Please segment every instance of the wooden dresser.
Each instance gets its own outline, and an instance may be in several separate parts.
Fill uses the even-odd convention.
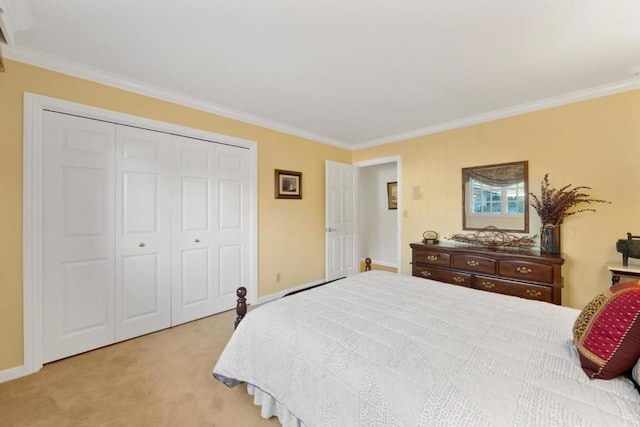
[[[564,259],[558,256],[542,255],[537,251],[529,250],[515,250],[493,249],[450,243],[431,245],[419,243],[412,243],[412,275],[471,288],[548,302],[561,306],[561,289],[563,285],[561,271]]]

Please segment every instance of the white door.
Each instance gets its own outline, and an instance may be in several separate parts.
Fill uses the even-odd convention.
[[[232,308],[236,305],[235,291],[238,286],[250,286],[253,248],[251,225],[254,220],[251,198],[255,164],[251,150],[65,114],[42,111],[42,200],[41,225],[31,225],[35,236],[42,235],[40,250],[42,254],[42,303],[43,363],[52,361]]]
[[[249,282],[250,258],[250,213],[249,150],[242,148],[219,144],[215,147],[215,185],[216,191],[214,196],[216,201],[213,220],[215,237],[214,244],[214,304],[215,312],[221,312],[235,307],[237,302],[236,289],[240,286],[248,286]]]
[[[50,112],[43,112],[43,288],[43,359],[45,363],[109,344],[114,341],[114,213],[115,183],[114,174],[115,128],[113,124]]]
[[[233,308],[236,304],[236,287],[248,285],[250,262],[249,157],[249,150],[180,137],[173,137],[173,174],[174,204],[172,220],[172,324],[176,325]]]
[[[173,180],[172,251],[172,324],[176,325],[212,314],[214,310],[214,293],[213,289],[214,261],[213,252],[214,238],[213,231],[214,193],[215,187],[213,178],[215,150],[215,144],[174,136],[172,144]]]
[[[325,185],[326,197],[326,281],[332,280],[352,275],[358,273],[358,170],[356,166],[330,161],[326,161],[326,181]]]
[[[118,125],[116,129],[116,200],[115,205],[116,243],[115,248],[116,342],[162,329],[171,326],[171,304],[170,271],[171,237],[170,229],[171,201],[171,135],[148,130]]]

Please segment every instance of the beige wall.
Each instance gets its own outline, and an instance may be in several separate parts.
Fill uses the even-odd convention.
[[[627,232],[640,233],[640,197],[636,187],[640,181],[640,90],[628,92],[490,122],[354,152],[354,162],[400,154],[402,161],[402,272],[410,274],[410,242],[419,241],[424,230],[432,228],[444,236],[462,232],[461,207],[461,168],[496,163],[529,160],[530,189],[537,195],[543,175],[548,172],[553,187],[561,187],[567,184],[591,186],[591,196],[612,201],[611,205],[593,205],[597,212],[588,212],[569,217],[562,226],[562,251],[566,260],[563,272],[565,286],[563,290],[563,304],[581,309],[595,294],[610,285],[610,276],[605,266],[606,262],[621,262],[621,256],[615,251],[615,242]],[[532,208],[530,234],[539,234],[539,217]],[[413,185],[424,185],[424,200],[412,200]]]
[[[2,241],[0,248],[0,354],[0,370],[22,365],[23,359],[22,278],[22,159],[23,93],[28,92],[227,135],[258,142],[258,181],[259,295],[265,295],[324,278],[325,273],[324,230],[324,159],[350,163],[352,155],[349,151],[177,105],[16,62],[5,60],[6,73],[0,73],[0,193],[2,201],[0,212],[0,234]],[[303,171],[303,200],[274,200],[274,169]],[[282,274],[280,282],[276,282],[276,273]]]

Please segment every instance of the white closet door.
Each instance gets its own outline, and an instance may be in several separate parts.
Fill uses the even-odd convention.
[[[216,146],[215,167],[214,174],[216,193],[216,201],[214,215],[214,256],[216,268],[214,272],[214,295],[215,313],[228,310],[236,306],[236,289],[240,286],[247,286],[249,278],[250,207],[249,180],[249,150],[221,144]]]
[[[115,128],[113,124],[45,111],[43,121],[43,310],[43,361],[48,362],[109,344],[114,341],[114,155]]]
[[[171,325],[170,253],[171,249],[170,217],[171,213],[170,187],[171,171],[171,136],[167,134],[125,126],[116,126],[116,241],[115,290],[116,342],[172,326]]]
[[[176,325],[210,315],[214,313],[213,273],[215,268],[213,253],[213,215],[215,208],[215,188],[213,179],[214,173],[215,144],[173,135],[172,149],[173,177],[172,245],[172,324]]]

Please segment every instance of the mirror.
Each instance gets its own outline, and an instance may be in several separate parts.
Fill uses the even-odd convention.
[[[465,168],[462,169],[463,230],[479,230],[489,226],[494,226],[503,231],[520,232],[527,233],[529,229],[528,174],[528,161],[516,162]]]

